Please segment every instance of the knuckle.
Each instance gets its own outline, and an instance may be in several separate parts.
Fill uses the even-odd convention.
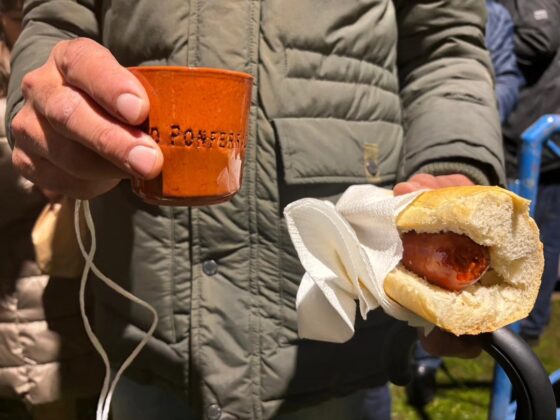
[[[46,163],[45,159],[34,158],[18,148],[15,148],[12,154],[12,164],[23,177],[35,184],[59,193],[66,193],[71,187],[72,181],[71,183],[70,177],[61,177],[59,173]]]
[[[83,44],[83,40],[80,38],[71,40],[63,41],[57,44],[55,48],[57,49],[56,53],[58,54],[59,58],[57,62],[59,70],[63,75],[68,75],[72,70],[74,66],[78,63],[82,56],[83,52],[83,47],[79,46]]]
[[[45,116],[47,120],[50,123],[55,126],[68,126],[71,122],[72,118],[80,106],[83,102],[83,99],[80,94],[69,89],[63,89],[53,94],[49,97],[45,106]]]
[[[38,70],[34,70],[26,74],[23,78],[21,83],[21,87],[24,98],[29,98],[36,87],[39,80],[38,74]]]
[[[61,45],[61,58],[58,64],[60,72],[63,74],[66,80],[71,81],[75,79],[77,73],[83,68],[83,64],[89,60],[95,59],[100,53],[105,53],[107,49],[91,39],[85,38],[76,38],[76,39],[65,41],[63,45]]]
[[[95,150],[100,154],[104,156],[111,156],[115,155],[114,145],[116,144],[115,140],[118,135],[116,127],[111,125],[104,125],[96,130],[93,134],[93,138]]]
[[[30,158],[21,148],[15,147],[12,153],[12,165],[20,174],[29,179],[32,180],[33,176],[35,172],[35,166]]]
[[[22,108],[16,115],[13,119],[11,123],[11,129],[15,139],[18,140],[21,138],[25,136],[25,130],[27,125],[25,123],[24,109]]]
[[[28,109],[25,105],[16,115],[13,119],[11,123],[11,129],[14,139],[15,143],[18,145],[24,145],[28,143],[32,140],[29,132],[30,126],[32,123],[28,115]]]

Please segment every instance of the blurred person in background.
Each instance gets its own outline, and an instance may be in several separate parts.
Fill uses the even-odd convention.
[[[77,303],[79,278],[55,278],[42,274],[37,263],[31,233],[39,215],[48,203],[47,195],[54,200],[59,194],[44,193],[15,172],[12,166],[11,154],[2,117],[0,128],[0,419],[13,420],[86,420],[100,383],[98,359],[84,333]],[[0,19],[2,34],[0,45],[0,113],[4,116],[10,68],[10,50],[21,31],[21,0],[0,0]]]
[[[501,125],[505,123],[509,116],[515,109],[518,103],[520,91],[525,82],[523,77],[517,64],[517,58],[515,53],[514,30],[514,22],[508,10],[494,0],[486,0],[488,15],[488,21],[486,27],[486,44],[490,54],[495,76],[495,91],[498,104]]]
[[[560,114],[560,0],[498,0],[512,14],[515,24],[515,48],[519,67],[525,79],[525,86],[521,91],[517,107],[507,120],[503,128],[505,142],[508,177],[517,179],[518,163],[517,159],[522,133],[544,114]],[[547,149],[545,149],[540,173],[539,188],[534,217],[539,227],[544,248],[545,265],[541,287],[535,306],[529,315],[521,324],[521,335],[531,344],[536,345],[550,320],[551,314],[551,299],[558,277],[560,246],[560,159]]]
[[[495,77],[495,92],[501,124],[504,124],[517,105],[520,91],[525,82],[518,66],[515,51],[515,41],[514,36],[515,28],[513,18],[505,7],[493,0],[486,0],[488,16],[485,38],[487,47],[490,54]],[[406,387],[407,402],[414,407],[422,408],[434,399],[436,390],[436,374],[442,363],[442,359],[431,355],[418,343],[415,350],[413,365],[413,379]]]

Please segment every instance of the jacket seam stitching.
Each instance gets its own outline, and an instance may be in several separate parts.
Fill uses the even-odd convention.
[[[171,302],[170,309],[170,313],[172,341],[173,343],[177,343],[177,329],[175,323],[176,304],[175,300],[176,292],[175,263],[176,265],[176,248],[175,219],[175,211],[172,207],[171,212],[170,225],[171,247],[170,258],[169,275],[171,283],[171,294],[170,298]]]
[[[361,182],[366,181],[367,177],[364,175],[357,176],[335,175],[329,175],[327,176],[294,176],[290,177],[290,178],[294,184],[294,181],[306,181],[306,183],[327,183],[334,182],[332,183]],[[396,172],[389,173],[385,173],[380,177],[382,181],[387,178],[394,177],[396,174]]]
[[[399,94],[395,91],[388,88],[371,83],[363,82],[355,82],[325,78],[309,77],[309,78],[301,76],[291,76],[287,75],[285,80],[299,80],[320,82],[327,83],[333,83],[345,85],[350,86],[363,86],[369,88],[373,90],[377,90],[387,94],[391,94],[392,96],[399,97]]]
[[[326,117],[316,116],[312,117],[302,116],[288,116],[284,117],[276,117],[272,120],[332,120],[345,122],[356,123],[368,123],[372,124],[377,123],[385,123],[395,125],[402,127],[401,121],[392,121],[387,119],[367,120],[355,120],[337,117]]]
[[[202,299],[200,281],[201,283],[201,276],[198,265],[200,264],[199,218],[200,212],[196,208],[191,208],[191,220],[193,248],[193,264],[196,260],[196,265],[192,264],[192,284],[191,299],[192,303],[191,316],[192,351],[190,363],[193,365],[199,364],[202,372],[205,364],[203,358],[204,355],[201,348],[201,303]],[[195,378],[205,385],[204,381],[200,378]],[[189,375],[189,381],[192,381],[190,373]],[[201,393],[204,394],[203,390]]]
[[[196,30],[196,38],[197,36],[195,49],[196,65],[197,65],[201,62],[200,55],[201,53],[200,48],[200,44],[198,38],[200,32],[199,28],[201,27],[201,10],[202,6],[201,5],[202,1],[201,0],[197,0],[197,9]]]
[[[258,267],[258,250],[255,238],[258,234],[257,215],[256,183],[258,167],[257,162],[258,147],[256,143],[258,138],[256,120],[258,117],[258,107],[254,107],[254,120],[252,129],[254,136],[253,146],[252,148],[254,156],[253,163],[253,170],[249,182],[250,186],[249,197],[250,206],[249,211],[249,220],[250,232],[249,236],[250,250],[251,257],[249,267],[249,277],[254,284],[255,290],[255,295],[249,294],[252,301],[252,310],[250,313],[253,320],[250,324],[253,334],[256,334],[257,347],[253,353],[251,358],[252,371],[251,380],[253,401],[252,406],[252,418],[262,418],[261,395],[261,383],[260,378],[262,366],[261,354],[262,350],[260,327],[260,311]],[[257,0],[251,0],[249,4],[249,11],[248,16],[249,22],[248,27],[250,28],[248,37],[247,52],[248,61],[253,65],[255,80],[257,80],[258,67],[255,62],[253,55],[257,53],[257,62],[258,60],[258,48],[256,45],[254,30],[260,30],[260,25],[254,25],[258,4]]]
[[[285,47],[286,50],[292,50],[304,52],[312,53],[320,55],[324,57],[330,56],[345,59],[356,61],[360,63],[363,63],[371,65],[392,76],[393,74],[391,71],[376,63],[349,55],[338,54],[334,53],[325,54],[322,52],[307,48],[302,48],[291,45]]]

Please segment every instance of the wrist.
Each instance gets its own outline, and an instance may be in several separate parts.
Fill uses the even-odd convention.
[[[420,166],[414,174],[425,173],[436,176],[454,174],[461,174],[466,176],[474,183],[478,185],[490,185],[490,181],[489,178],[483,170],[469,163],[448,161],[439,161]]]

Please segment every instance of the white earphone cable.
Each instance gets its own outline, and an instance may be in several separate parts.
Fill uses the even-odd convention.
[[[158,316],[156,311],[151,305],[135,296],[103,274],[93,262],[96,250],[96,239],[95,228],[88,201],[76,200],[74,216],[74,221],[77,239],[82,254],[85,260],[85,264],[81,279],[79,295],[80,310],[86,332],[94,347],[101,357],[105,367],[105,376],[97,407],[96,420],[107,420],[109,415],[111,401],[118,382],[124,372],[136,358],[140,352],[154,334],[158,321]],[[126,298],[150,311],[153,316],[153,321],[146,334],[119,368],[111,381],[110,361],[107,354],[92,328],[85,309],[85,292],[90,270],[109,287]],[[80,211],[82,204],[87,228],[91,237],[91,246],[88,252],[85,248],[81,235],[80,224]]]

